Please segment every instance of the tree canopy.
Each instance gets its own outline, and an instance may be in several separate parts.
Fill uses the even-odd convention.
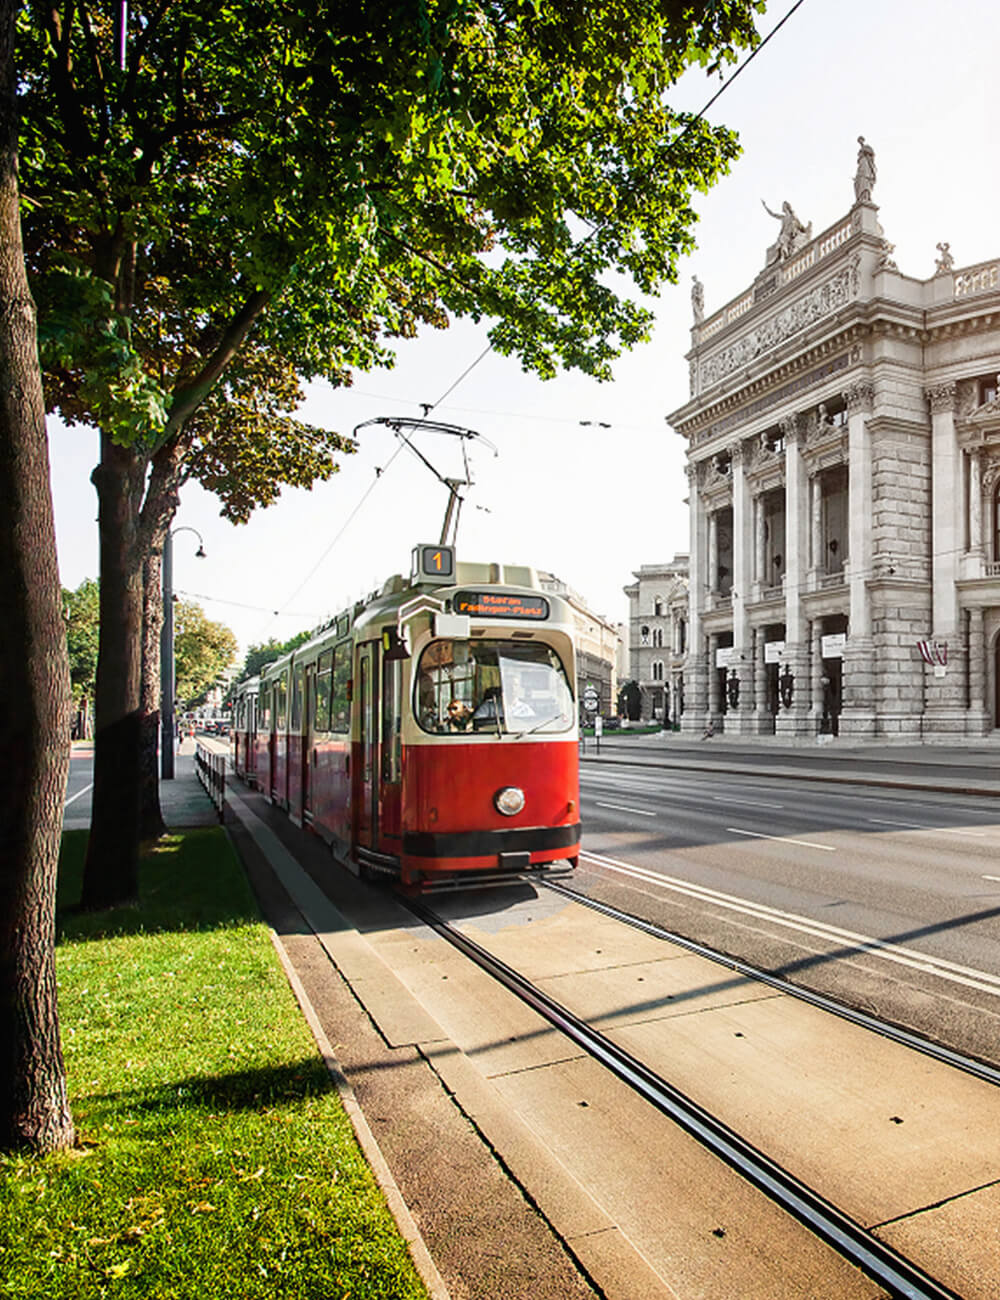
[[[236,637],[228,626],[207,619],[201,607],[195,602],[177,600],[174,609],[175,693],[179,706],[183,709],[189,708],[200,702],[225,671],[234,665],[237,651]]]
[[[647,336],[651,314],[609,284],[615,272],[647,294],[675,275],[676,256],[692,247],[690,191],[709,187],[737,153],[733,134],[667,106],[667,89],[691,63],[717,64],[756,39],[749,0],[569,5],[553,0],[484,5],[466,0],[345,6],[180,3],[130,5],[125,67],[115,65],[112,7],[28,5],[21,24],[22,180],[29,265],[39,307],[49,403],[69,419],[85,419],[122,441],[160,442],[179,429],[226,374],[238,386],[233,357],[248,336],[297,376],[347,382],[351,372],[389,361],[386,341],[457,314],[490,318],[492,343],[544,376],[569,365],[606,378],[615,353]]]

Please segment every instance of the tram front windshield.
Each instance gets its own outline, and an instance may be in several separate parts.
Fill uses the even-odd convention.
[[[444,640],[433,641],[422,653],[416,676],[416,716],[423,729],[436,734],[493,733],[497,735],[564,732],[571,728],[574,714],[572,693],[563,666],[556,652],[545,643],[502,640]]]

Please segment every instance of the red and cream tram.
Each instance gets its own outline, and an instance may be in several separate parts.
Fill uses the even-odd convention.
[[[333,620],[309,641],[238,687],[234,742],[236,771],[287,811],[293,820],[318,832],[352,868],[365,874],[381,873],[414,887],[470,872],[517,872],[563,860],[575,866],[579,849],[578,739],[572,614],[564,599],[541,591],[533,569],[457,562],[451,546],[416,547],[411,578],[393,577],[371,598]]]

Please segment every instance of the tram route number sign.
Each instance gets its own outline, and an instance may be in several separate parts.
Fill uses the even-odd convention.
[[[599,706],[599,697],[595,687],[589,686],[584,689],[583,696],[583,704],[586,711],[590,713],[597,713]]]
[[[455,558],[454,547],[447,545],[422,544],[414,548],[412,559],[412,578],[418,582],[443,584],[448,585],[454,580],[455,570]]]

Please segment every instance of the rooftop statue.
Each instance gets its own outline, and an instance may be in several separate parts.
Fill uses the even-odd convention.
[[[788,202],[783,202],[781,214],[774,212],[761,200],[766,212],[781,223],[777,239],[767,250],[766,266],[768,266],[786,259],[812,239],[812,223],[807,226],[801,222]]]
[[[693,283],[691,293],[691,298],[694,320],[695,324],[701,323],[704,316],[704,287],[696,275],[692,277]]]
[[[876,179],[876,171],[874,150],[865,140],[864,136],[858,136],[859,147],[857,167],[854,183],[856,202],[871,202],[872,192]]]
[[[941,256],[935,260],[935,276],[950,273],[954,267],[954,257],[950,252],[950,246],[949,242],[939,242],[936,247]]]

